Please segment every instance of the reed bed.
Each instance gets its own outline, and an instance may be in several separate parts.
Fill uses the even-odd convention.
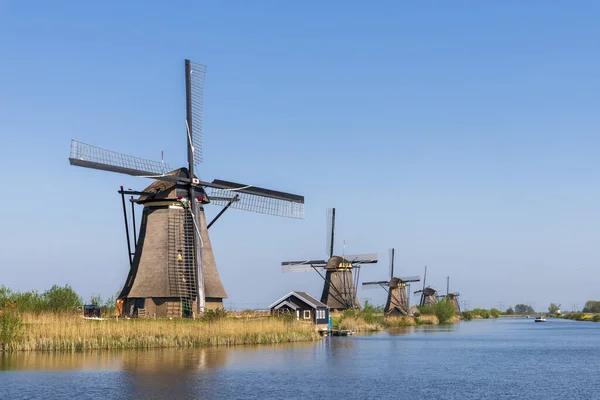
[[[438,317],[435,315],[423,315],[423,314],[416,318],[416,323],[420,325],[437,325],[440,323]]]
[[[352,330],[356,332],[375,332],[384,330],[385,327],[383,325],[379,320],[375,320],[368,322],[363,318],[359,316],[359,317],[343,317],[339,323],[339,329],[344,330]]]
[[[262,344],[270,344],[318,340],[319,336],[313,326],[297,322],[289,322],[273,318],[249,319],[225,318],[210,322],[199,320],[173,320],[135,319],[86,320],[78,316],[70,315],[44,314],[39,315],[27,314],[22,317],[23,322],[18,335],[3,347],[9,351],[78,351],[92,349],[139,349],[176,347],[181,348]]]

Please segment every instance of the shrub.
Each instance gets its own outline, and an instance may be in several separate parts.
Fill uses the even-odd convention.
[[[473,318],[473,313],[470,311],[464,311],[466,312],[462,312],[462,318],[465,320],[472,320]]]
[[[364,320],[365,322],[370,324],[376,322],[377,318],[374,307],[366,301],[365,300],[365,304],[359,314]]]
[[[595,322],[600,322],[600,314],[596,314],[598,315],[594,315],[593,320]]]
[[[440,323],[446,322],[455,315],[455,305],[445,299],[435,304],[433,308],[436,315]]]
[[[420,315],[433,315],[435,314],[435,310],[433,306],[419,306],[421,307],[417,307],[420,313]]]
[[[478,315],[482,318],[486,319],[490,318],[490,311],[483,309],[479,308],[475,308],[472,310],[473,314]]]
[[[202,317],[205,321],[210,322],[212,322],[220,320],[227,317],[228,314],[226,310],[222,308],[218,308],[214,310],[206,310],[204,313]]]

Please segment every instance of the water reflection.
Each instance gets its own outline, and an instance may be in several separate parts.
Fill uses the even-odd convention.
[[[17,370],[44,370],[48,371],[73,370],[119,370],[121,366],[114,352],[97,351],[91,352],[76,353],[72,352],[22,352],[6,354],[0,353],[0,371]]]
[[[196,371],[222,367],[226,364],[228,354],[231,350],[223,349],[197,349],[186,351],[175,349],[153,349],[151,350],[102,351],[70,352],[23,352],[7,354],[0,354],[0,370],[38,370],[55,371],[78,370],[129,371],[133,371],[141,373],[190,370]]]
[[[387,331],[390,336],[406,336],[414,332],[415,328],[416,327],[409,326],[405,327],[401,327],[391,328]]]
[[[57,398],[196,399],[266,398],[309,399],[337,397],[346,400],[372,398],[398,397],[398,387],[410,381],[409,397],[419,398],[472,399],[521,398],[596,398],[600,388],[600,382],[596,378],[600,357],[600,324],[582,323],[561,320],[543,325],[523,321],[473,322],[455,325],[405,327],[370,335],[328,338],[312,343],[208,349],[173,349],[134,351],[103,351],[76,353],[20,353],[0,356],[0,397],[20,400]],[[572,385],[575,380],[584,381],[586,385]]]

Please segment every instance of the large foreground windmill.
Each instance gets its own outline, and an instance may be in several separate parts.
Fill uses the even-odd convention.
[[[361,264],[369,264],[377,262],[377,254],[349,255],[342,254],[341,256],[334,255],[335,213],[335,208],[328,209],[327,220],[327,231],[326,244],[328,260],[319,259],[315,260],[293,261],[282,262],[282,270],[285,272],[302,272],[314,270],[323,278],[324,284],[321,298],[321,302],[327,305],[331,310],[336,311],[348,309],[357,309],[361,307],[357,295],[357,289]]]
[[[118,300],[118,307],[124,316],[189,317],[206,309],[221,308],[227,295],[219,277],[208,233],[209,226],[229,207],[283,217],[302,218],[304,198],[300,196],[222,180],[202,181],[194,173],[194,168],[202,161],[202,127],[205,66],[185,59],[187,167],[172,170],[163,162],[143,159],[110,151],[72,140],[69,160],[72,165],[154,179],[153,183],[141,191],[125,190],[121,187],[129,252],[130,270]],[[137,199],[130,198],[133,203],[144,205],[138,237],[135,228],[135,213],[132,211],[134,252],[131,251],[125,195],[137,195]],[[203,206],[210,203],[225,207],[211,223],[207,224]]]
[[[437,303],[437,291],[430,287],[426,286],[427,267],[425,265],[425,270],[423,282],[423,288],[413,293],[416,294],[420,293],[421,295],[419,306],[430,306]]]
[[[384,311],[386,315],[409,315],[410,311],[408,288],[408,284],[412,282],[420,282],[420,276],[403,277],[399,278],[394,276],[394,264],[395,252],[393,248],[390,251],[390,279],[386,281],[365,282],[362,286],[379,286],[386,290],[388,294]]]

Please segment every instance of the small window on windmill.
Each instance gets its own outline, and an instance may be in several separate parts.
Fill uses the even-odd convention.
[[[183,258],[181,250],[177,250],[177,258],[176,256],[177,261],[183,261]]]
[[[310,310],[304,310],[303,314],[303,318],[306,319],[310,319]]]

